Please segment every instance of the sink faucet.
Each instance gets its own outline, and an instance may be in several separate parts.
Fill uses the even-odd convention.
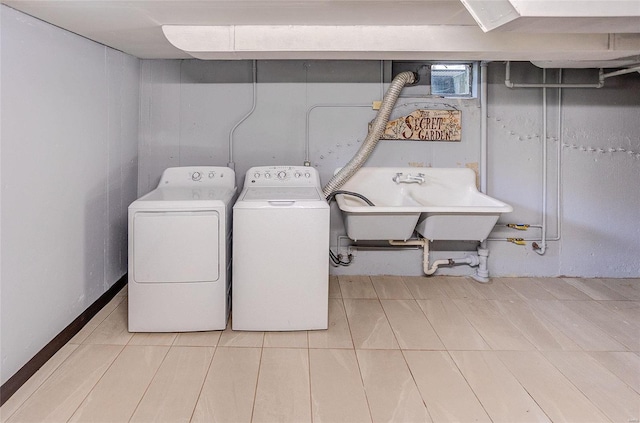
[[[396,184],[405,183],[416,183],[421,184],[425,182],[425,176],[423,173],[419,173],[416,175],[409,174],[405,175],[402,174],[404,173],[396,173],[396,174],[392,179]]]

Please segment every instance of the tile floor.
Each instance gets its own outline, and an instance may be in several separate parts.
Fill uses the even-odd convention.
[[[42,368],[0,409],[2,422],[296,422],[599,422],[638,422],[640,418],[640,279],[575,279],[495,278],[486,286],[462,277],[435,277],[348,276],[330,278],[330,330],[286,333],[232,332],[145,334],[127,332],[126,288]]]

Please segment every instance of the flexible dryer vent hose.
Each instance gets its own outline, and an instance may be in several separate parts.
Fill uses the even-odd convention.
[[[412,83],[416,80],[414,72],[401,72],[393,80],[384,96],[381,106],[361,147],[350,161],[336,174],[332,178],[323,189],[323,193],[326,199],[331,193],[337,190],[359,170],[373,151],[384,132],[393,108],[404,86]]]

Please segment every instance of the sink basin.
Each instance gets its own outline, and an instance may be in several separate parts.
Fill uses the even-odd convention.
[[[405,240],[410,238],[415,230],[427,240],[483,240],[488,236],[501,214],[511,212],[511,206],[478,191],[476,184],[476,174],[469,168],[383,167],[362,167],[350,180],[345,183],[341,190],[354,192],[363,195],[373,202],[375,206],[370,206],[360,198],[348,195],[337,195],[336,200],[344,219],[347,235],[354,240]]]

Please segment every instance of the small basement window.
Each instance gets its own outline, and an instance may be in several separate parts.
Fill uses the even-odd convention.
[[[467,97],[471,96],[471,73],[472,67],[468,64],[433,64],[431,67],[431,94],[448,97],[452,96],[459,97]]]
[[[472,62],[463,63],[459,62],[455,63],[416,61],[406,62],[392,61],[392,78],[402,71],[411,71],[415,73],[419,76],[419,80],[415,84],[405,87],[401,95],[403,97],[426,97],[433,96],[449,98],[472,98],[476,96],[476,91],[474,87],[477,64]]]

